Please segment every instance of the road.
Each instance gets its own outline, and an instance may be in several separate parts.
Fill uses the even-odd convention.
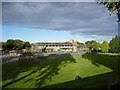
[[[80,56],[85,54],[85,52],[81,52],[72,54],[68,53],[65,53],[52,55],[51,55],[47,57],[51,58],[64,57],[71,57],[76,56]]]
[[[16,55],[12,56],[0,56],[0,63],[6,63],[13,62],[17,62],[19,58],[19,55]]]
[[[80,52],[78,53],[72,53],[74,54],[68,53],[54,53],[51,55],[41,55],[43,56],[38,55],[36,56],[36,60],[39,60],[37,61],[42,60],[46,58],[58,58],[67,57],[80,56],[85,54],[85,52]]]
[[[69,57],[76,56],[80,56],[85,54],[85,52],[81,52],[72,54],[68,53],[61,53],[49,55],[41,55],[44,57],[52,58],[65,57]],[[0,56],[0,63],[10,63],[17,62],[19,58],[19,55],[16,55],[12,56],[2,56],[4,57]],[[37,55],[38,58],[40,55]],[[37,58],[36,57],[36,59],[37,59]]]

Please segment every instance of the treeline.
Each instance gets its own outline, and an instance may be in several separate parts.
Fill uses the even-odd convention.
[[[101,43],[98,42],[93,40],[92,41],[88,41],[84,43],[77,42],[78,45],[82,46],[86,45],[84,46],[88,47],[91,52],[98,52],[109,53],[107,52],[116,53],[120,53],[120,36],[117,35],[113,38],[112,39],[109,43],[106,41],[104,41]],[[25,42],[21,40],[16,40],[10,39],[5,42],[1,42],[2,44],[2,50],[7,51],[11,50],[15,50],[30,49],[31,48],[31,44],[29,42]]]
[[[10,39],[5,42],[1,42],[2,44],[2,50],[6,51],[9,50],[7,51],[12,50],[19,50],[26,49],[31,47],[31,44],[29,42],[25,42],[21,40],[16,40]]]
[[[103,41],[102,43],[97,42],[93,40],[91,41],[89,41],[85,42],[86,47],[88,47],[91,52],[101,52],[105,53],[109,52],[109,43],[107,41]]]
[[[95,40],[85,42],[86,47],[88,47],[91,52],[98,52],[109,53],[107,52],[116,53],[120,53],[120,36],[117,35],[113,38],[112,39],[109,44],[107,41],[104,41],[101,43],[94,41]],[[82,43],[77,43],[80,44],[84,44]]]

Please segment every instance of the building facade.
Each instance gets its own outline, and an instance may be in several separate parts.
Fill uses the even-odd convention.
[[[47,42],[33,43],[32,46],[33,50],[36,51],[41,51],[46,50],[44,51],[49,52],[62,51],[69,51],[76,52],[77,50],[77,41],[75,40],[71,40],[67,42],[60,42],[62,43],[56,42],[52,43],[54,42]]]

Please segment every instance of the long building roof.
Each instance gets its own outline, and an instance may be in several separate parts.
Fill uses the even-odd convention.
[[[39,42],[37,43],[32,43],[35,44],[44,45],[48,45],[52,44],[53,45],[64,45],[66,44],[69,45],[67,44],[72,45],[72,43],[68,42]]]
[[[37,44],[73,44],[71,43],[64,43],[60,42],[62,43],[58,42],[59,43],[55,42],[46,42],[42,43],[43,42]]]

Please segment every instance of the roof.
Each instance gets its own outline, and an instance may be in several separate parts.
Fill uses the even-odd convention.
[[[42,45],[46,45],[49,44],[47,45],[53,44],[51,45],[55,44],[53,45],[59,45],[59,44],[63,45],[67,44],[65,45],[72,45],[72,43],[67,43],[69,42],[65,43],[67,42],[39,42],[41,43],[36,43],[36,44]],[[34,43],[34,44],[35,44],[35,43]]]

